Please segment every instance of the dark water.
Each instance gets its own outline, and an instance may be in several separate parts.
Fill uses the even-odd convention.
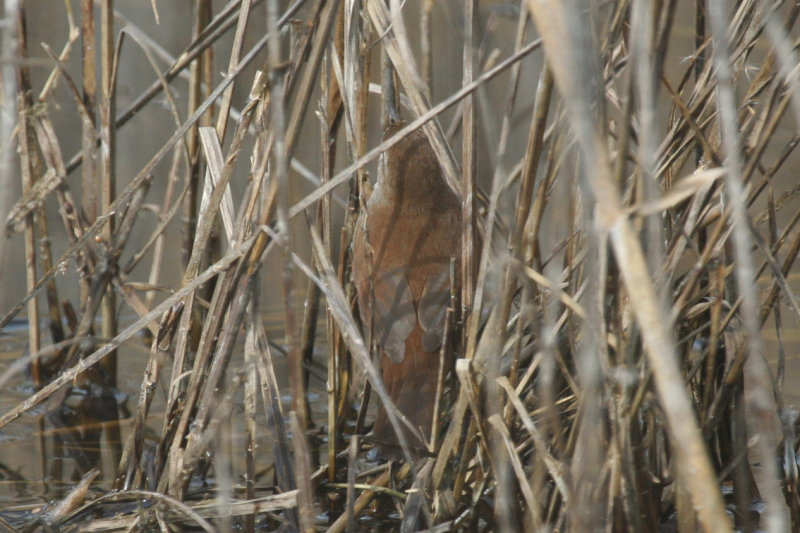
[[[113,410],[118,403],[123,417],[111,422],[84,422],[72,427],[61,405],[78,406],[83,398],[82,388],[73,389],[67,398],[60,394],[28,411],[19,419],[0,430],[0,511],[37,511],[44,505],[63,497],[94,464],[87,464],[87,458],[98,452],[101,472],[92,485],[92,490],[99,495],[108,491],[116,474],[115,443],[110,440],[117,430],[123,445],[129,435],[131,422],[130,413],[135,411],[139,389],[146,363],[148,346],[142,337],[133,337],[119,352],[118,392],[115,397],[108,398],[108,404]],[[5,335],[0,336],[0,376],[26,355],[27,331],[25,323],[19,322]],[[25,370],[14,373],[3,387],[0,396],[0,413],[4,413],[15,407],[35,391]],[[308,390],[313,419],[320,426],[325,423],[327,404],[324,382],[319,379],[325,377],[324,362],[316,361],[312,370]],[[161,433],[166,395],[164,374],[170,375],[169,360],[158,386],[148,417],[148,427],[154,436]],[[243,450],[245,434],[243,410],[239,390],[230,419],[230,442],[232,450]],[[267,428],[262,415],[257,421],[257,439],[259,446],[256,455],[257,465],[269,465],[274,461]],[[286,359],[279,349],[272,349],[273,360],[287,413],[291,402],[286,381]],[[268,337],[280,346],[282,340],[282,327],[277,313],[265,315]],[[233,356],[229,372],[234,375],[244,368],[242,350],[238,349]],[[232,453],[230,463],[234,472],[245,472],[244,454]],[[99,429],[101,436],[99,442],[83,441],[80,437]],[[157,445],[157,441],[151,437],[147,442],[151,446]],[[266,481],[271,484],[271,474]]]

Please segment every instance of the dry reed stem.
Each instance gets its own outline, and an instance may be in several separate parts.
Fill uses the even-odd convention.
[[[462,145],[462,189],[464,193],[462,204],[461,243],[462,241],[461,274],[462,285],[461,300],[462,310],[459,314],[459,320],[468,319],[473,308],[473,297],[475,289],[476,267],[476,251],[478,247],[476,217],[477,129],[475,121],[474,96],[469,93],[461,103]],[[464,7],[464,30],[462,60],[462,86],[467,86],[474,80],[475,50],[474,34],[476,22],[475,1],[465,0]],[[467,346],[465,335],[466,331],[462,331],[462,345]]]
[[[112,8],[112,0],[102,0],[101,7],[100,28],[101,32],[100,39],[101,81],[99,104],[99,129],[100,145],[97,183],[94,185],[99,194],[97,209],[101,212],[107,212],[116,195],[117,184],[116,169],[116,129],[114,123],[114,117],[116,110],[116,83],[118,71],[118,60],[119,56],[114,44],[114,38]],[[117,301],[115,291],[111,290],[104,293],[101,308],[101,332],[103,337],[112,338],[118,334],[117,315]],[[114,353],[104,360],[103,367],[112,384],[117,383],[117,354]],[[102,238],[107,242],[111,243],[115,232],[115,219],[112,217],[102,230]],[[115,426],[110,435],[114,442],[120,442],[119,428]],[[129,226],[132,227],[134,215],[129,216]],[[138,205],[134,213],[138,214]]]
[[[763,496],[768,506],[765,518],[765,525],[768,530],[776,532],[788,529],[787,511],[781,494],[778,469],[772,458],[777,445],[772,435],[775,412],[772,391],[768,389],[770,381],[769,372],[763,360],[763,348],[760,336],[752,259],[750,252],[749,217],[746,210],[744,187],[740,180],[739,131],[737,123],[735,98],[731,85],[730,59],[728,55],[727,38],[728,21],[726,11],[723,6],[709,3],[709,15],[714,45],[717,83],[717,98],[720,115],[722,144],[725,152],[724,166],[726,170],[727,193],[732,205],[733,217],[733,236],[736,264],[738,291],[743,300],[742,307],[742,317],[746,329],[749,355],[748,360],[751,366],[749,396],[746,400],[753,418],[747,421],[751,425],[751,432],[760,436],[754,450],[764,469]]]
[[[18,132],[17,139],[20,161],[20,174],[23,195],[31,194],[38,185],[47,181],[44,176],[38,180],[35,172],[40,164],[32,145],[34,138],[27,115],[30,109],[30,75],[24,67],[19,67],[15,76],[23,86],[13,102],[10,94],[4,105],[19,108]],[[38,222],[38,229],[42,230],[44,212],[39,205],[37,211],[26,213],[24,234],[26,277],[26,290],[31,291],[35,286],[37,275],[36,263],[35,230],[34,223]],[[41,349],[39,323],[40,317],[38,303],[35,299],[31,299],[27,306],[29,324],[28,339],[30,351],[37,354]],[[18,28],[17,54],[21,57],[27,57],[26,44],[27,40],[24,29],[24,13],[21,8],[16,14],[13,22]],[[34,386],[41,386],[42,379],[38,357],[32,364],[31,370]],[[29,209],[33,211],[38,205],[34,202]]]
[[[611,178],[607,154],[601,143],[591,117],[592,95],[585,89],[595,83],[591,73],[583,70],[597,66],[578,59],[578,54],[592,54],[595,50],[579,48],[581,44],[588,45],[588,37],[583,44],[579,40],[572,49],[569,45],[579,32],[586,32],[590,29],[577,18],[567,21],[565,11],[552,3],[531,1],[528,6],[540,32],[544,37],[546,49],[551,58],[556,83],[564,97],[588,166],[588,183],[598,203],[598,222],[609,234],[622,273],[634,304],[634,309],[647,347],[646,351],[667,419],[679,465],[679,472],[689,487],[698,517],[707,531],[724,531],[730,529],[730,523],[725,513],[705,447],[693,418],[692,410],[683,388],[675,355],[674,344],[664,325],[663,315],[650,279],[644,257],[629,222],[620,211],[618,194]]]

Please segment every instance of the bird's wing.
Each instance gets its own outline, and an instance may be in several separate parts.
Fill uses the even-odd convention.
[[[449,270],[445,270],[430,278],[423,289],[419,305],[418,316],[420,324],[424,332],[422,339],[422,348],[429,353],[433,353],[441,347],[446,313],[450,299],[450,277]]]
[[[398,363],[403,361],[405,354],[405,344],[406,340],[416,324],[416,316],[411,289],[400,271],[394,271],[378,277],[374,283],[374,304],[373,309],[375,334],[378,344],[391,361]]]

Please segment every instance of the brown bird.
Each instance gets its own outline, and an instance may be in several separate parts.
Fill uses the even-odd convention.
[[[372,337],[381,354],[382,377],[391,400],[427,442],[431,430],[445,318],[450,299],[451,281],[450,268],[451,258],[459,261],[461,253],[460,221],[461,205],[458,197],[446,183],[432,148],[424,132],[419,128],[385,152],[375,188],[357,222],[354,237],[353,269],[364,333],[372,327]],[[381,406],[374,427],[373,436],[383,457],[400,457],[397,437],[385,411]],[[425,449],[426,445],[406,430],[406,439],[417,451]],[[403,122],[387,128],[383,138],[389,138],[403,127]],[[445,365],[451,366],[453,360],[450,353]]]

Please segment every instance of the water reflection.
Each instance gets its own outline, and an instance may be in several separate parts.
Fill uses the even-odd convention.
[[[100,472],[91,486],[99,495],[111,489],[116,479],[124,477],[118,469],[122,447],[129,437],[132,418],[129,409],[138,394],[147,357],[143,356],[147,351],[143,338],[120,347],[118,389],[107,385],[99,374],[79,376],[80,381],[65,387],[47,401],[25,413],[20,419],[0,429],[0,518],[24,523],[45,505],[62,498],[70,492],[81,478],[96,468]],[[0,393],[0,412],[7,412],[35,392],[30,373],[23,370],[29,362],[26,355],[27,326],[25,321],[19,321],[0,338],[0,376],[10,368],[18,367]],[[146,490],[155,490],[156,473],[153,466],[159,440],[157,436],[164,418],[164,402],[167,392],[163,383],[159,382],[141,440],[141,452],[143,479],[136,485]],[[309,402],[316,429],[310,431],[322,437],[309,439],[320,449],[317,456],[326,454],[325,430],[326,406],[324,359],[326,355],[317,348],[310,371]],[[230,431],[232,449],[241,450],[244,446],[244,434],[241,397],[234,397]],[[257,464],[270,464],[273,451],[264,421],[258,420]],[[213,460],[210,456],[199,469],[192,486],[207,491],[217,483],[211,468]],[[283,331],[276,314],[268,313],[265,317],[269,336],[279,349]],[[277,376],[285,376],[285,354],[276,348],[274,360]],[[257,481],[264,485],[272,485],[274,472],[270,466],[257,472]],[[231,375],[239,375],[244,367],[242,350],[238,350],[231,363]],[[243,454],[232,454],[230,461],[233,468],[243,471]],[[317,333],[324,336],[324,327]],[[280,382],[281,391],[287,384]]]
[[[0,508],[25,510],[64,496],[76,482],[95,468],[98,472],[98,487],[109,487],[108,483],[114,478],[119,461],[121,437],[120,424],[129,417],[127,406],[127,395],[97,378],[97,374],[88,374],[59,392],[23,416],[21,421],[0,430],[0,457],[4,458],[0,466]],[[19,357],[25,353],[26,328],[19,324],[5,337],[0,356],[0,370],[5,371],[16,366],[18,370],[4,387],[4,393],[0,398],[0,410],[6,412],[35,391],[30,372],[19,371],[24,366],[30,367],[29,357]]]

